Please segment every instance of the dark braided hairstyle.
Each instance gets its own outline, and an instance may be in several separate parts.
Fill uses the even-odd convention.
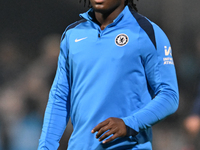
[[[135,3],[134,4],[134,0],[125,0],[125,5],[128,5],[136,11],[138,12],[138,10]],[[88,1],[88,5],[90,8],[90,1],[89,0],[79,0],[79,4],[80,3],[83,1],[84,1],[84,8],[86,5],[87,1]],[[137,0],[137,1],[138,1],[139,0]]]
[[[138,12],[138,10],[135,3],[134,4],[134,0],[127,0],[124,2],[126,3],[124,4],[129,6],[137,12]],[[136,0],[138,1],[140,0]]]

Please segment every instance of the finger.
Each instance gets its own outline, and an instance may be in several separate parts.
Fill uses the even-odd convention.
[[[94,133],[97,131],[99,131],[102,127],[106,126],[109,122],[110,121],[106,120],[100,123],[95,127],[93,128],[91,132]]]
[[[98,138],[105,132],[111,129],[108,125],[108,124],[103,127],[101,128],[100,129],[96,135],[96,138]]]
[[[111,135],[116,133],[116,129],[113,129],[109,131],[102,135],[99,139],[99,141],[101,141],[105,139]]]
[[[103,141],[102,143],[104,144],[110,142],[119,137],[117,133],[115,134],[108,139]]]

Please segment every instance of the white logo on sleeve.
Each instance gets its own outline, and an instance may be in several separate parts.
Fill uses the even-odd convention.
[[[168,64],[173,65],[174,65],[173,58],[171,57],[172,55],[172,51],[171,47],[164,46],[165,56],[167,56],[163,58],[164,64],[165,65],[170,65]]]
[[[172,57],[172,54],[171,47],[167,48],[167,46],[164,46],[165,52],[165,54],[166,56],[171,55]]]
[[[75,42],[78,42],[83,40],[87,38],[86,36],[85,38],[77,39],[75,39]]]

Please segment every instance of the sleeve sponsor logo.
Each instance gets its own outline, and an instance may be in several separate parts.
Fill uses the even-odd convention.
[[[169,65],[167,64],[172,65],[174,65],[174,62],[172,56],[172,51],[171,47],[164,46],[164,50],[166,58],[165,56],[163,59],[164,64],[163,62],[164,65]]]
[[[164,46],[165,52],[165,56],[170,56],[168,55],[172,56],[172,54],[171,47],[167,48],[167,46]]]

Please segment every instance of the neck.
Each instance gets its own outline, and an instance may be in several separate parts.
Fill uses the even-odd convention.
[[[107,27],[106,26],[112,23],[114,19],[116,19],[119,14],[123,11],[124,7],[125,6],[121,6],[121,7],[116,8],[114,11],[105,13],[99,12],[95,12],[95,15],[96,19],[98,22],[100,26],[101,30],[103,30]]]

